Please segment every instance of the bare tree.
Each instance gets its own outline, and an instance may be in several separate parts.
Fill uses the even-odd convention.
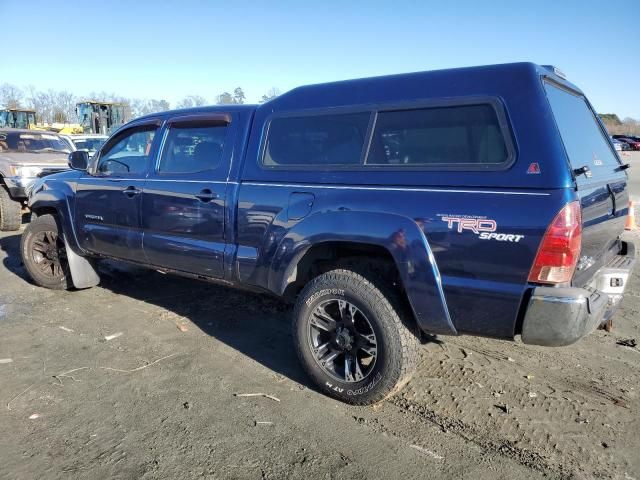
[[[231,94],[227,92],[223,92],[222,94],[218,95],[217,100],[217,104],[232,104],[234,103],[234,99],[232,95]]]
[[[238,104],[244,104],[246,97],[242,88],[238,87],[234,89],[233,99],[233,103]]]
[[[149,102],[151,113],[166,111],[170,109],[170,103],[167,101],[163,99],[151,99]]]
[[[43,122],[43,100],[41,94],[36,89],[34,85],[28,85],[25,89],[26,100],[26,104],[27,108],[34,110],[36,113],[36,122]]]
[[[204,97],[197,95],[189,95],[181,100],[176,106],[176,108],[189,108],[201,106],[205,105],[209,102]]]
[[[169,102],[163,99],[131,99],[130,102],[131,113],[133,118],[153,113],[169,110],[170,106]]]
[[[55,104],[57,113],[56,116],[56,121],[66,123],[73,123],[77,121],[76,119],[75,108],[78,99],[71,93],[67,91],[50,92],[55,101]]]
[[[271,87],[261,98],[260,103],[263,103],[268,101],[280,95],[281,93],[280,89],[276,87]]]
[[[37,105],[37,116],[40,118],[41,122],[48,123],[54,122],[55,105],[55,101],[49,93],[49,92],[38,91],[34,93],[32,100],[35,108]]]
[[[637,120],[630,117],[626,117],[621,121],[618,116],[614,114],[600,114],[600,117],[608,131],[612,135],[625,135],[640,136],[640,120]]]
[[[3,83],[0,87],[0,106],[11,109],[16,108],[20,108],[24,97],[23,91],[18,87],[14,85],[6,83]]]

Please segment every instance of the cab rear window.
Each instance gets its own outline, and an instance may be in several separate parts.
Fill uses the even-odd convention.
[[[572,168],[576,169],[586,166],[591,170],[593,177],[610,173],[620,164],[593,112],[584,98],[554,84],[545,81],[546,93],[554,115],[559,132]],[[583,175],[578,177],[579,182],[585,181],[586,177]]]
[[[268,138],[263,161],[264,166],[299,166],[309,167],[332,166],[352,166],[361,164],[364,145],[370,118],[370,112],[362,113],[338,114],[324,114],[286,117],[273,119],[269,128]]]

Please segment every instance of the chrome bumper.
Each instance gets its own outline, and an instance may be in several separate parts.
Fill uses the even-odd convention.
[[[628,242],[623,242],[623,254],[618,255],[596,273],[590,283],[583,288],[569,287],[556,288],[552,287],[535,287],[529,301],[523,322],[521,338],[524,343],[548,346],[562,346],[571,344],[593,331],[611,317],[617,308],[621,300],[635,262],[635,246]]]

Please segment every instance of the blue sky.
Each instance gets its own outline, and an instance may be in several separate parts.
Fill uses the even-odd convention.
[[[640,3],[636,0],[537,0],[533,2],[480,0],[466,1],[333,1],[329,0],[277,1],[207,1],[185,0],[167,2],[142,0],[86,1],[0,0],[4,46],[0,71],[0,82],[68,90],[81,96],[93,91],[113,92],[127,97],[164,98],[174,103],[188,94],[199,94],[213,101],[216,95],[241,85],[250,101],[255,101],[273,85],[283,91],[302,84],[394,73],[516,61],[530,61],[558,66],[585,91],[598,111],[640,118]]]

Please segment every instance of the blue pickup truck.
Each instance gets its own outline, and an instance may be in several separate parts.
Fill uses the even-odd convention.
[[[82,150],[69,155],[71,171],[42,178],[34,187],[28,204],[36,217],[23,233],[21,249],[25,266],[36,284],[50,288],[88,288],[100,282],[95,262],[105,257],[191,277],[273,294],[293,303],[294,342],[304,369],[323,392],[354,405],[376,402],[398,391],[414,371],[425,334],[488,336],[550,346],[569,345],[607,322],[621,300],[635,257],[633,244],[620,240],[628,211],[627,173],[598,117],[582,92],[553,67],[519,63],[387,76],[299,87],[263,105],[227,105],[163,112],[136,119],[116,131],[91,160]]]

